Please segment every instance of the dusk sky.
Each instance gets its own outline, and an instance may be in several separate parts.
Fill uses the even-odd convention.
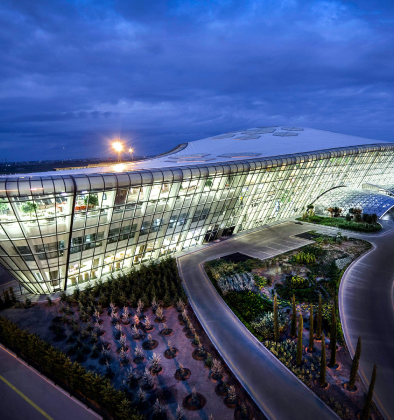
[[[310,127],[384,140],[394,141],[394,85],[394,2],[382,1],[183,1],[129,0],[125,1],[1,0],[0,8],[0,159],[22,160],[109,156],[110,140],[119,136],[139,154],[158,154],[178,144],[234,130],[257,126],[290,125]]]

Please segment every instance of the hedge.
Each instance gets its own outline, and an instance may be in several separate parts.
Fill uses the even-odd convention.
[[[318,216],[312,216],[307,219],[298,218],[298,220],[305,222],[313,223],[322,225],[335,227],[348,230],[366,232],[375,232],[381,230],[382,226],[378,223],[374,224],[371,224],[363,222],[347,221],[345,219],[339,218],[326,217]]]
[[[126,394],[122,391],[116,390],[109,380],[98,374],[88,371],[77,362],[73,362],[59,349],[40,339],[37,335],[21,329],[14,323],[4,317],[0,317],[0,342],[13,351],[48,377],[84,402],[88,403],[91,407],[108,419],[121,420],[143,420],[145,417],[138,414],[136,410],[132,408]]]

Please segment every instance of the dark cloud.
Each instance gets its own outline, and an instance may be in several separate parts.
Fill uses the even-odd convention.
[[[180,143],[235,129],[257,125],[295,124],[386,140],[393,140],[393,93],[394,5],[381,1],[298,1],[294,0],[248,1],[90,1],[48,0],[26,1],[5,1],[0,3],[0,154],[9,160],[85,156],[106,156],[110,139],[120,135],[142,154],[160,153]]]

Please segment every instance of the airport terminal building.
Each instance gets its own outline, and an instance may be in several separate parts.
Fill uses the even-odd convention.
[[[149,160],[100,167],[0,177],[0,263],[8,271],[31,293],[50,293],[106,276],[221,237],[301,214],[307,205],[323,198],[326,193],[346,200],[349,205],[364,207],[364,212],[371,204],[379,217],[394,206],[394,199],[391,186],[394,182],[394,143],[378,141],[313,129],[296,127],[259,127],[233,132],[183,144],[169,152]]]

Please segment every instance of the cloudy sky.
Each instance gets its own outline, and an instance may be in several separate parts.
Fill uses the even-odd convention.
[[[1,0],[0,5],[0,159],[21,160],[108,156],[110,140],[119,136],[135,148],[137,154],[158,154],[180,143],[229,131],[256,126],[289,124],[317,128],[385,140],[394,140],[393,99],[394,55],[394,3],[386,1],[310,1],[284,0],[238,1],[84,0]]]

